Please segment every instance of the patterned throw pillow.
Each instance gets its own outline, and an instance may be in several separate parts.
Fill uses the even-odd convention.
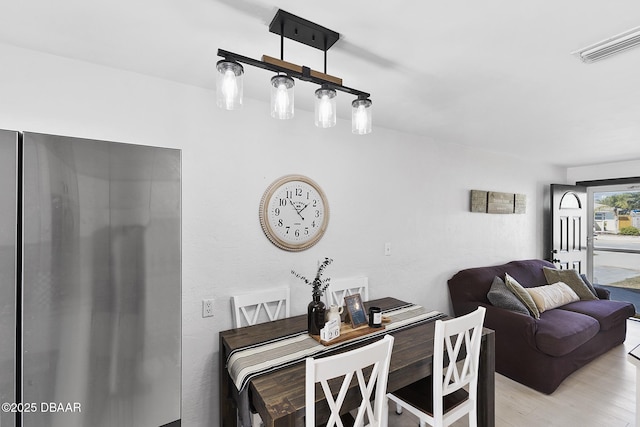
[[[562,306],[571,302],[579,301],[580,299],[576,293],[566,284],[562,282],[559,282],[554,284],[530,288],[526,288],[526,291],[530,294],[536,305],[540,313],[558,307]]]
[[[510,291],[513,292],[516,297],[526,306],[528,310],[535,319],[540,319],[540,313],[534,301],[530,295],[524,287],[517,282],[518,281],[509,275],[510,274],[505,273],[505,284]]]
[[[553,284],[551,283],[564,282],[580,297],[580,300],[596,300],[599,298],[589,289],[576,270],[561,270],[547,267],[543,267],[543,272],[548,283]]]
[[[528,316],[530,313],[526,307],[506,286],[503,280],[499,277],[495,276],[491,287],[487,295],[487,297],[493,306],[517,312],[521,313]]]

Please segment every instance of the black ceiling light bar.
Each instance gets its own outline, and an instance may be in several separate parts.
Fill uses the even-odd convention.
[[[293,78],[321,85],[315,93],[315,122],[317,127],[333,127],[336,123],[336,90],[357,96],[352,103],[352,132],[358,134],[366,134],[371,132],[371,102],[369,93],[342,85],[342,78],[327,74],[327,51],[341,38],[338,33],[282,10],[278,10],[269,27],[270,32],[281,35],[281,59],[264,55],[258,60],[218,48],[218,56],[223,57],[217,64],[217,93],[218,105],[222,108],[230,110],[238,108],[242,105],[242,77],[245,71],[240,63],[268,70],[277,73],[271,80],[271,113],[273,117],[283,119],[293,118],[294,102],[293,91],[295,86]],[[324,51],[324,73],[302,66],[284,61],[284,37]]]
[[[290,67],[281,66],[276,63],[268,62],[274,60],[280,62],[284,62],[265,55],[262,57],[267,61],[261,61],[235,53],[227,51],[222,49],[218,49],[218,55],[228,61],[234,61],[271,71],[288,74],[300,80],[322,85],[327,85],[336,90],[358,96],[368,98],[371,94],[355,89],[341,85],[342,79],[324,73],[320,73],[305,66],[299,66],[295,64],[287,63],[292,65]],[[325,78],[319,76],[325,74]]]

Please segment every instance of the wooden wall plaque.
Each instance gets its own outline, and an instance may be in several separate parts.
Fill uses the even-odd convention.
[[[524,214],[526,211],[526,195],[522,194],[507,193],[490,191],[475,190],[471,190],[471,212],[502,214]]]
[[[514,211],[514,194],[496,192],[488,191],[487,213],[504,214],[512,214]]]
[[[522,194],[515,194],[515,198],[514,213],[518,214],[522,214],[526,213],[526,195]]]
[[[488,192],[484,191],[476,190],[471,190],[471,212],[487,213],[487,198]]]

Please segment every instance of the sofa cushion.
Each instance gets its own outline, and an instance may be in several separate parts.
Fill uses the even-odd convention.
[[[559,282],[554,284],[530,288],[526,288],[527,292],[530,294],[536,305],[540,313],[554,308],[559,307],[571,302],[579,301],[580,299],[576,293],[566,284],[562,282]]]
[[[561,309],[552,309],[541,314],[540,318],[537,322],[537,331],[535,337],[536,346],[541,351],[551,356],[559,357],[567,354],[571,352],[594,337],[600,331],[600,326],[597,320],[584,314]]]
[[[491,287],[487,295],[487,297],[493,306],[517,312],[518,312],[528,316],[531,315],[526,307],[506,286],[503,280],[499,277],[495,276]]]
[[[567,304],[561,307],[562,310],[570,311],[587,315],[599,321],[600,329],[604,331],[609,330],[625,322],[627,318],[631,317],[635,315],[635,309],[634,305],[628,302],[605,300],[596,300],[592,301],[579,301]]]
[[[548,283],[564,282],[565,283],[574,290],[581,300],[594,300],[598,299],[595,293],[592,292],[582,279],[576,270],[560,270],[553,268],[543,267],[543,271]]]
[[[529,294],[526,289],[519,284],[517,280],[512,277],[507,273],[505,273],[505,284],[510,291],[526,306],[528,310],[534,318],[539,319],[540,315],[539,311],[534,301]]]

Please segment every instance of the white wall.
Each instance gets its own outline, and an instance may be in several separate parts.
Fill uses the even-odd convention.
[[[467,149],[455,144],[437,144],[418,137],[376,127],[370,136],[351,136],[349,122],[340,121],[335,129],[315,129],[311,113],[299,111],[291,122],[270,119],[267,105],[246,99],[243,111],[227,112],[215,108],[215,92],[108,68],[0,45],[0,128],[41,132],[183,149],[183,421],[185,426],[218,426],[218,332],[232,327],[229,296],[267,286],[290,285],[293,302],[292,314],[302,314],[310,298],[310,290],[290,274],[291,269],[313,275],[317,260],[327,256],[334,258],[326,276],[336,278],[363,275],[370,277],[370,297],[392,296],[451,313],[446,280],[459,269],[543,256],[545,190],[550,182],[563,183],[567,171],[497,154]],[[320,184],[329,199],[331,215],[327,233],[316,246],[299,254],[278,250],[263,235],[258,219],[258,205],[265,188],[277,178],[288,173],[305,174]],[[527,198],[526,215],[492,215],[469,213],[470,189],[523,193]],[[201,318],[201,299],[215,297],[215,318]],[[384,242],[392,242],[392,256],[384,257]]]
[[[619,162],[568,168],[567,171],[567,181],[573,184],[576,182],[583,181],[621,178],[634,177],[640,177],[640,160],[631,160],[629,161]]]

